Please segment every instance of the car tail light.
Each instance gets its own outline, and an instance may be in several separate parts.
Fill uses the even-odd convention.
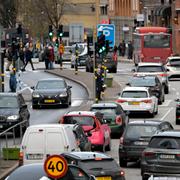
[[[146,99],[148,100],[144,100],[141,102],[148,103],[152,103],[152,100],[150,99]]]
[[[163,77],[167,76],[167,74],[161,73],[163,74],[158,74]]]
[[[116,124],[121,125],[122,125],[122,120],[121,116],[117,116],[116,119]]]
[[[155,155],[155,153],[153,152],[143,152],[143,156],[146,157],[151,157]]]
[[[59,123],[62,124],[64,123],[64,119],[63,118],[64,117],[60,118]]]
[[[22,166],[23,164],[23,152],[19,152],[19,166]]]
[[[180,116],[175,117],[178,119],[180,119]]]
[[[122,146],[124,142],[124,138],[122,136],[120,139],[120,144],[122,144]]]
[[[117,102],[120,103],[124,103],[128,101],[122,99],[118,99]]]
[[[120,170],[120,176],[125,176],[125,172],[122,170]]]

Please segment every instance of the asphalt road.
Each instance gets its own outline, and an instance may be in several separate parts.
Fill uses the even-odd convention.
[[[81,103],[82,101],[86,100],[87,96],[87,94],[85,90],[80,86],[74,83],[70,82],[67,83],[73,85],[72,91],[73,97],[72,95],[73,100],[72,107],[69,109],[50,109],[32,110],[32,108],[30,108],[31,115],[30,124],[48,123],[52,123],[57,122],[57,121],[62,114],[74,107],[74,108],[78,107]],[[175,129],[179,129],[179,126],[175,125],[175,104],[174,99],[175,99],[180,96],[179,95],[180,84],[179,81],[171,81],[169,82],[170,88],[170,93],[166,95],[165,96],[165,102],[161,105],[159,107],[159,111],[158,115],[156,115],[154,119],[166,120],[167,121],[171,122],[173,126]],[[118,66],[118,70],[116,74],[113,74],[114,80],[120,84],[121,84],[122,89],[128,81],[128,80],[132,75],[132,71],[131,73],[132,68],[134,68],[133,64],[119,63]],[[24,87],[28,86],[26,87],[34,86],[38,79],[50,77],[52,77],[52,75],[37,71],[31,72],[26,72],[25,71],[21,77],[22,82],[23,80],[22,86]],[[139,164],[137,163],[129,163],[127,168],[124,168],[124,169],[126,176],[126,180],[137,180],[141,179],[140,172]],[[118,151],[119,139],[113,139],[112,142],[112,149],[109,153],[108,151],[107,153],[118,161]],[[146,119],[153,119],[142,116],[141,116],[136,118],[134,117],[129,120]],[[48,117],[51,112],[51,118]],[[84,71],[83,67],[81,71]]]

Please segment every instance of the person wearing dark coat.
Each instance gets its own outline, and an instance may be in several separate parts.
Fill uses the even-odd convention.
[[[9,85],[11,93],[12,92],[16,92],[17,84],[16,76],[14,72],[12,71],[10,74]]]
[[[133,46],[131,41],[129,41],[128,46],[128,59],[132,59],[133,53]]]
[[[121,55],[124,57],[126,49],[126,45],[124,39],[122,42]]]

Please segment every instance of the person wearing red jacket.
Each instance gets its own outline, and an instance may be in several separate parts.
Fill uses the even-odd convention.
[[[53,69],[53,64],[55,56],[54,55],[54,49],[52,45],[49,45],[48,50],[49,48],[49,69]]]

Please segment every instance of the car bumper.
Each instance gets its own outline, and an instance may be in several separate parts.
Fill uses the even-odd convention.
[[[144,175],[148,175],[155,174],[153,175],[163,174],[161,173],[166,174],[179,174],[180,170],[180,167],[178,166],[167,166],[163,165],[163,166],[152,164],[148,165],[150,164],[141,164],[141,173],[146,174]]]
[[[126,160],[133,161],[139,160],[141,159],[142,153],[145,148],[145,147],[136,148],[136,147],[127,148],[123,148],[119,147],[119,157],[125,158]]]
[[[43,98],[32,98],[32,104],[35,105],[47,106],[48,105],[49,106],[54,105],[58,105],[67,104],[68,102],[68,97],[63,97],[65,98],[53,98],[49,99]]]
[[[121,104],[121,105],[124,110],[124,111],[135,112],[148,112],[152,113],[154,109],[154,106],[152,105],[128,105],[130,106],[126,105]]]

